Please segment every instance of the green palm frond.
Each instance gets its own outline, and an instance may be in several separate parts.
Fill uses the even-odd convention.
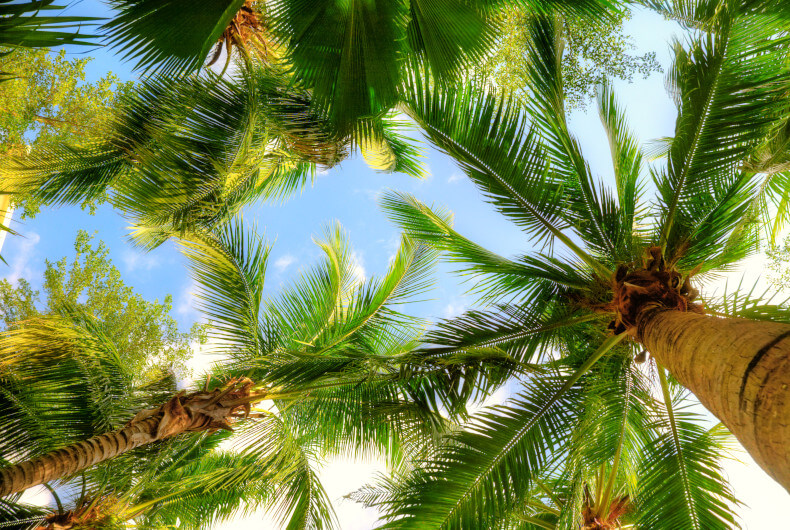
[[[270,510],[280,521],[286,529],[314,528],[318,530],[335,527],[335,514],[327,495],[310,463],[311,458],[316,456],[310,438],[304,439],[294,433],[287,419],[270,414],[250,426],[241,433],[237,442],[243,449],[242,454],[252,456],[256,461],[258,466],[263,466],[272,472],[271,481],[275,486],[271,502],[267,505]]]
[[[721,261],[723,253],[744,254],[741,246],[727,240],[728,235],[745,217],[754,184],[738,170],[738,166],[763,139],[771,126],[785,109],[784,97],[790,76],[784,65],[784,50],[787,44],[781,19],[773,15],[742,13],[733,3],[718,10],[713,32],[700,35],[685,46],[675,43],[675,63],[669,77],[681,110],[676,126],[676,132],[667,157],[667,168],[658,172],[655,177],[661,201],[657,240],[669,255],[692,262]]]
[[[532,19],[530,30],[531,38],[529,44],[530,66],[529,77],[531,93],[527,107],[532,118],[552,172],[556,174],[563,186],[563,203],[570,223],[583,238],[588,245],[600,253],[611,254],[620,243],[616,238],[622,234],[610,232],[609,227],[620,228],[618,209],[612,197],[594,181],[589,167],[581,152],[580,144],[569,132],[565,116],[563,84],[560,63],[562,55],[562,32],[558,19],[548,16],[537,16]]]
[[[472,310],[459,317],[438,323],[423,339],[423,344],[411,353],[410,368],[415,373],[428,373],[438,369],[442,377],[437,381],[434,375],[434,392],[442,398],[448,411],[454,412],[471,400],[480,400],[507,382],[510,378],[544,372],[546,368],[540,364],[548,353],[549,345],[559,342],[576,326],[582,326],[599,319],[598,315],[557,307],[551,292],[536,293],[534,306],[500,305],[493,310],[483,311]]]
[[[564,410],[571,410],[574,405],[573,395],[566,392],[561,398],[555,397],[557,386],[542,387],[532,382],[527,393],[519,395],[507,405],[496,407],[478,415],[466,431],[455,436],[435,459],[427,462],[410,477],[395,505],[386,507],[384,528],[485,528],[527,494],[530,478],[548,458],[553,442],[566,436],[570,423]],[[545,403],[556,405],[547,416]]]
[[[647,207],[640,202],[646,187],[642,177],[645,154],[633,134],[629,129],[625,115],[618,103],[610,85],[605,84],[599,92],[597,99],[599,114],[608,137],[613,163],[616,188],[620,215],[616,225],[619,232],[612,239],[618,243],[617,256],[624,261],[638,260],[641,249],[645,247],[647,231],[638,227],[646,223]]]
[[[408,20],[408,4],[404,2],[385,1],[374,4],[356,0],[343,4],[330,0],[281,0],[271,5],[272,31],[286,43],[289,61],[294,64],[294,71],[305,87],[313,91],[316,105],[331,118],[338,128],[346,134],[354,128],[356,119],[378,115],[393,105],[397,96],[396,90],[399,78],[399,59],[405,51],[405,31]]]
[[[284,348],[295,352],[304,351],[316,354],[330,354],[348,349],[366,348],[379,349],[370,340],[380,336],[382,332],[391,333],[419,326],[420,322],[398,312],[395,307],[424,293],[431,285],[430,276],[435,253],[426,247],[403,239],[399,250],[384,277],[380,280],[361,278],[346,237],[338,223],[326,229],[325,239],[317,242],[327,256],[324,263],[307,273],[302,280],[283,292],[277,299],[267,303],[267,318],[284,330],[289,330]]]
[[[232,79],[193,77],[184,79],[158,78],[147,81],[119,101],[109,128],[102,135],[81,146],[55,146],[34,159],[19,160],[6,185],[13,191],[32,194],[37,199],[53,205],[79,203],[110,194],[113,202],[143,224],[168,225],[179,228],[197,223],[206,226],[230,217],[245,203],[260,196],[303,184],[299,179],[317,165],[330,166],[345,157],[348,141],[338,138],[310,109],[310,95],[290,87],[288,77],[273,70],[253,66],[241,69]],[[270,183],[271,179],[285,179],[289,184]]]
[[[734,510],[738,504],[724,479],[719,456],[725,453],[731,440],[731,435],[723,426],[719,425],[708,430],[701,426],[699,415],[679,409],[683,399],[682,392],[671,396],[661,375],[666,407],[659,410],[659,420],[668,429],[645,446],[642,461],[639,468],[640,482],[638,496],[639,526],[661,529],[666,528],[716,529],[739,528]]]
[[[524,299],[545,280],[569,287],[584,289],[590,280],[579,268],[541,253],[523,256],[516,260],[511,260],[498,255],[467,239],[452,229],[452,215],[437,207],[430,208],[412,196],[401,192],[389,191],[383,196],[381,203],[390,218],[410,236],[446,253],[450,261],[459,264],[459,271],[475,283],[473,289],[491,299],[498,299],[519,292]]]
[[[192,232],[179,239],[178,245],[188,260],[193,278],[198,286],[197,297],[201,311],[211,320],[210,335],[222,342],[222,348],[237,349],[238,353],[255,354],[260,351],[263,332],[259,326],[259,312],[262,300],[265,275],[270,247],[252,231],[247,232],[238,218],[210,232]]]
[[[485,528],[506,515],[516,504],[524,501],[532,479],[544,463],[550,460],[555,446],[569,436],[579,395],[577,382],[600,357],[621,341],[622,337],[610,338],[570,376],[547,376],[531,379],[527,388],[506,405],[496,406],[481,414],[461,432],[448,438],[444,448],[434,457],[421,464],[409,478],[396,502],[386,507],[384,528]]]
[[[666,17],[677,21],[690,28],[706,30],[710,30],[715,24],[721,8],[728,5],[728,1],[716,0],[642,0],[643,4]],[[743,0],[737,3],[742,13],[765,13],[779,16],[786,19],[790,17],[790,8],[781,0]]]
[[[418,178],[425,178],[427,169],[420,159],[424,157],[423,152],[411,137],[403,133],[413,129],[410,123],[399,119],[395,113],[390,112],[379,120],[371,120],[370,124],[363,128],[358,129],[355,140],[368,166],[377,171],[386,173],[399,172]]]
[[[466,173],[484,192],[497,209],[527,231],[533,239],[552,242],[554,238],[562,242],[581,259],[600,274],[608,278],[609,272],[591,256],[580,248],[564,231],[573,226],[573,214],[567,214],[572,208],[563,189],[563,179],[549,169],[545,159],[545,151],[516,100],[500,99],[473,86],[444,91],[440,84],[432,83],[426,72],[416,70],[411,72],[404,86],[404,111],[420,125],[435,144],[458,161]]]
[[[727,284],[721,296],[707,304],[706,308],[709,313],[718,316],[734,317],[777,322],[790,322],[790,297],[785,297],[776,290],[770,287],[759,291],[757,281],[750,286],[745,284],[743,276],[734,288]]]
[[[147,388],[139,388],[134,385],[134,376],[118,355],[116,347],[103,328],[103,324],[74,307],[64,306],[59,313],[23,321],[14,329],[5,331],[0,335],[0,350],[15,360],[4,367],[0,428],[3,434],[0,450],[4,458],[16,460],[44,453],[86,438],[93,434],[118,428],[139,410],[174,390],[174,380],[166,377],[161,388],[156,383]]]
[[[55,0],[25,0],[21,2],[13,0],[0,0],[0,45],[7,47],[49,48],[65,45],[96,45],[95,40],[98,36],[94,34],[83,32],[83,28],[92,28],[100,19],[94,17],[66,16],[48,16],[40,14],[42,12],[63,10],[65,6],[55,4]]]
[[[126,511],[131,517],[142,512],[142,524],[152,527],[170,526],[185,530],[197,530],[227,521],[235,516],[247,515],[270,502],[276,485],[271,479],[274,473],[252,455],[215,451],[201,456],[193,462],[179,466],[170,472],[158,477]]]

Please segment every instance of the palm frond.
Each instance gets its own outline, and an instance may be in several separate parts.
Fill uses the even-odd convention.
[[[623,337],[611,337],[570,376],[532,378],[527,389],[505,405],[494,407],[479,415],[462,432],[450,437],[436,457],[425,462],[409,477],[401,495],[387,507],[384,517],[387,522],[382,528],[486,528],[513,509],[517,503],[525,500],[532,478],[551,455],[555,446],[569,435],[579,393],[575,383],[606,352],[621,341]]]
[[[14,359],[4,366],[0,429],[3,433],[0,451],[4,458],[16,460],[44,453],[89,437],[95,433],[115,429],[127,421],[138,410],[147,406],[162,395],[158,388],[137,388],[133,385],[135,376],[121,360],[116,347],[101,323],[74,307],[65,306],[57,313],[20,322],[15,329],[4,331],[0,337],[0,347],[6,359]],[[173,392],[172,380],[167,390]]]
[[[212,322],[210,334],[222,343],[221,347],[256,354],[261,349],[262,331],[259,327],[259,311],[262,301],[265,273],[270,247],[252,231],[246,231],[241,221],[237,219],[210,232],[193,232],[186,234],[178,240],[178,245],[189,261],[191,272],[199,290],[196,294],[202,311]]]
[[[754,184],[737,169],[785,109],[784,97],[790,76],[783,63],[787,37],[782,34],[784,26],[776,15],[743,13],[738,5],[730,4],[718,9],[712,33],[702,33],[685,46],[675,42],[675,63],[669,76],[681,110],[676,126],[676,132],[667,157],[667,168],[655,174],[661,204],[657,241],[675,261],[688,255],[687,261],[694,263],[718,259],[723,252],[742,252],[740,246],[727,238],[731,231],[744,221]],[[740,236],[749,233],[741,229]]]
[[[726,450],[731,435],[720,425],[708,430],[701,426],[697,415],[678,410],[682,395],[671,396],[662,380],[666,402],[660,417],[667,430],[644,447],[644,458],[639,469],[640,480],[638,496],[639,525],[654,528],[690,528],[695,529],[740,528],[736,521],[734,510],[737,502],[729,488],[722,471],[720,458]]]
[[[40,14],[41,12],[63,10],[66,6],[55,4],[55,0],[25,0],[21,2],[13,0],[0,0],[0,45],[6,47],[51,48],[64,45],[96,45],[95,39],[99,36],[86,32],[82,32],[82,28],[90,28],[102,19],[92,17],[70,16],[48,16]]]
[[[645,183],[641,180],[645,155],[638,142],[629,129],[623,110],[619,106],[611,86],[607,84],[602,87],[597,98],[599,114],[607,134],[613,162],[618,204],[619,218],[616,225],[622,232],[614,234],[612,238],[617,244],[617,255],[623,261],[632,261],[638,259],[641,250],[645,245],[646,231],[637,228],[645,222],[646,207],[639,203],[645,190]]]
[[[611,233],[611,228],[620,229],[618,209],[612,197],[594,181],[589,167],[581,152],[580,143],[570,134],[566,121],[563,81],[561,72],[562,36],[559,20],[550,16],[536,16],[530,22],[530,39],[528,52],[530,57],[529,81],[531,91],[527,108],[535,126],[551,171],[555,173],[563,186],[563,207],[568,210],[567,217],[570,223],[589,246],[602,254],[611,254],[622,238],[622,233]]]
[[[274,415],[267,415],[261,420],[256,422],[240,434],[237,444],[244,448],[242,454],[253,456],[260,466],[264,466],[272,472],[271,480],[276,485],[269,508],[287,530],[306,528],[321,530],[335,527],[335,514],[327,495],[310,464],[310,458],[314,455],[310,440],[302,440],[293,433],[287,421]]]
[[[594,258],[580,248],[563,231],[573,226],[573,218],[566,215],[568,198],[562,187],[563,182],[546,164],[544,150],[515,100],[500,99],[473,86],[444,91],[440,84],[432,82],[427,72],[416,69],[411,71],[404,87],[405,112],[421,126],[435,145],[457,160],[467,174],[480,188],[497,209],[527,231],[532,238],[550,243],[553,238],[560,240],[580,258],[606,278],[609,274]]]

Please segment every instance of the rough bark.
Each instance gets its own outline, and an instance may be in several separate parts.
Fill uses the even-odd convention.
[[[654,308],[643,311],[638,322],[636,337],[650,352],[678,381],[695,394],[702,404],[728,427],[758,464],[790,492],[790,325],[734,318],[722,318],[679,311]]]
[[[186,395],[180,393],[158,407],[140,412],[124,427],[57,450],[31,460],[0,469],[0,497],[22,491],[33,486],[69,476],[81,470],[131,450],[137,447],[186,432],[211,431],[221,428],[230,429],[229,422],[239,410],[249,415],[250,404],[261,399],[262,395],[257,396],[250,393],[251,381],[244,379],[229,382],[225,387]]]
[[[157,418],[150,418],[119,430],[104,434],[52,452],[37,458],[9,467],[0,469],[0,496],[8,495],[59,478],[64,477],[133,449],[148,442],[151,434],[156,432],[159,421]]]

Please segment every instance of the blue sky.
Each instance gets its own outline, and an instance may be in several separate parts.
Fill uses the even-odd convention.
[[[530,248],[522,232],[483,201],[480,193],[449,158],[431,149],[426,149],[430,177],[420,181],[401,175],[381,175],[370,170],[358,156],[317,177],[315,185],[282,205],[250,205],[243,211],[246,223],[256,222],[261,233],[274,242],[267,279],[267,291],[274,294],[286,282],[318,259],[321,253],[311,240],[332,220],[338,219],[349,233],[359,263],[367,276],[383,273],[396,246],[399,232],[383,215],[376,200],[389,187],[411,193],[424,202],[440,204],[455,212],[456,230],[485,247],[505,255],[521,254]],[[11,278],[23,276],[39,287],[45,259],[54,260],[73,255],[73,242],[79,228],[93,232],[110,247],[110,255],[127,283],[148,299],[161,299],[169,293],[174,297],[174,315],[185,330],[199,315],[190,305],[191,282],[182,258],[169,243],[146,255],[128,245],[125,220],[110,208],[102,206],[93,217],[75,207],[43,211],[35,219],[15,222],[13,226],[22,236],[8,238],[2,252],[10,266],[0,269],[0,275]],[[662,74],[654,74],[647,80],[638,79],[632,84],[617,81],[614,86],[636,132],[643,141],[673,134],[676,111],[664,88]],[[786,518],[777,511],[790,497],[758,471],[746,466],[731,471],[736,491],[753,509],[742,512],[749,529],[766,528]],[[474,302],[462,281],[443,264],[437,273],[437,286],[426,302],[410,307],[409,312],[420,316],[445,317],[457,314]],[[639,10],[625,28],[637,45],[636,54],[655,51],[666,71],[670,63],[669,42],[677,27],[654,15]],[[612,180],[608,145],[593,104],[586,113],[575,113],[570,122],[592,167],[606,183]],[[128,66],[101,48],[90,52],[96,58],[88,67],[88,78],[96,79],[111,70],[124,79],[134,78]],[[350,507],[339,510],[344,529],[369,529],[369,517]],[[102,15],[97,3],[86,1],[73,6],[67,14]],[[331,473],[345,473],[341,466]]]

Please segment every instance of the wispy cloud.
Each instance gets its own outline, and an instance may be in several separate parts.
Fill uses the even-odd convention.
[[[37,233],[32,232],[25,235],[25,237],[13,256],[6,251],[4,257],[10,263],[10,270],[6,277],[9,282],[14,283],[21,278],[30,280],[35,275],[31,265],[32,259],[35,253],[35,248],[40,241],[40,237]]]
[[[360,194],[365,195],[365,197],[374,202],[378,202],[386,189],[383,187],[378,189],[364,189],[358,188],[353,190],[353,194]]]
[[[388,263],[392,263],[395,258],[400,247],[401,237],[401,233],[396,233],[391,236],[387,239],[381,239],[377,240],[377,243],[384,247],[385,252],[387,252],[388,256]]]
[[[152,254],[126,249],[121,257],[124,264],[128,272],[134,272],[138,270],[150,270],[160,265],[161,261],[158,257]]]
[[[366,270],[364,264],[364,259],[361,252],[353,251],[351,255],[352,267],[353,273],[355,280],[361,283],[365,282],[367,278],[366,274]]]
[[[175,308],[177,314],[178,314],[185,318],[191,318],[197,321],[199,314],[195,307],[196,298],[195,294],[199,288],[197,283],[192,279],[189,284],[183,289],[178,299],[178,302]]]
[[[454,183],[463,180],[464,176],[462,174],[458,173],[454,173],[448,178],[447,182],[450,183]]]
[[[443,313],[443,317],[448,319],[453,318],[459,316],[469,309],[469,305],[465,299],[454,299],[445,306]]]
[[[289,254],[280,257],[274,262],[274,266],[278,272],[282,272],[290,266],[298,261],[297,258]]]

